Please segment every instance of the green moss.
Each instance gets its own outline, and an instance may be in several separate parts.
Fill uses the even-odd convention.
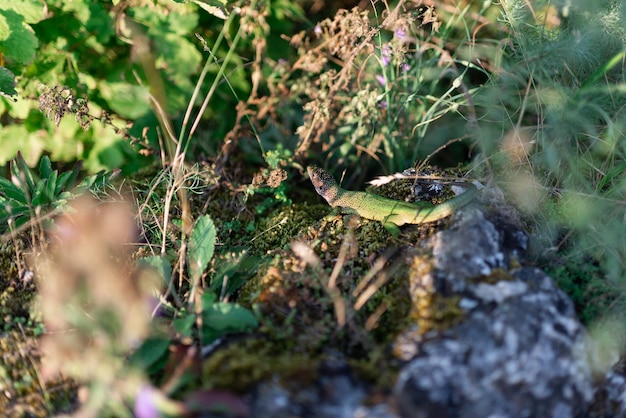
[[[462,321],[465,315],[465,311],[459,307],[460,296],[455,295],[447,296],[436,290],[431,283],[424,283],[423,278],[429,274],[432,268],[432,263],[429,258],[419,254],[415,254],[412,258],[411,267],[409,273],[409,287],[411,290],[411,308],[410,317],[414,322],[418,324],[419,333],[423,334],[433,330],[443,330],[451,327]]]
[[[291,352],[281,348],[277,341],[271,341],[254,338],[247,338],[232,343],[227,347],[219,350],[203,362],[203,387],[208,388],[228,389],[242,393],[260,381],[268,379],[278,374],[285,382],[297,383],[303,386],[312,381],[317,375],[318,359],[305,352]]]
[[[24,278],[20,278],[16,257],[16,247],[23,253],[25,245],[23,240],[17,239],[16,240],[0,244],[0,318],[4,318],[4,331],[10,329],[14,318],[27,318],[31,301],[35,293],[35,285],[33,280],[28,275]]]
[[[479,283],[494,284],[501,281],[506,280],[510,281],[511,280],[515,280],[515,277],[508,271],[501,268],[492,269],[489,275],[484,275],[469,279],[468,281],[475,283]]]
[[[267,216],[260,220],[251,240],[251,244],[254,249],[262,254],[272,250],[285,248],[289,245],[296,235],[303,233],[328,211],[328,206],[316,205],[311,206],[305,203],[300,204],[294,204],[276,209]]]
[[[40,374],[41,365],[38,336],[44,332],[40,314],[34,305],[36,293],[35,281],[32,273],[25,268],[24,261],[28,240],[28,236],[19,236],[13,240],[0,244],[0,316],[3,325],[0,331],[0,409],[3,417],[46,417],[72,409],[72,405],[76,405],[76,385],[65,379],[57,377],[48,380],[44,383]],[[22,263],[23,276],[21,278],[18,263]]]
[[[72,405],[76,405],[76,385],[68,380],[58,377],[47,381],[44,386],[39,373],[40,363],[40,356],[37,339],[33,337],[25,337],[23,333],[14,331],[0,335],[0,409],[5,417],[47,417],[63,411],[68,411],[72,409]]]

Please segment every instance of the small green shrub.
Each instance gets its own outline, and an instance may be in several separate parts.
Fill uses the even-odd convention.
[[[102,172],[89,176],[78,182],[81,167],[80,163],[75,164],[72,170],[60,173],[52,168],[51,162],[48,156],[43,156],[40,161],[38,173],[28,167],[22,156],[20,152],[10,165],[11,179],[0,177],[0,233],[6,232],[7,228],[19,228],[28,222],[38,222],[41,217],[66,206],[68,202],[86,191],[102,189],[112,178],[117,173],[113,172],[106,173]]]

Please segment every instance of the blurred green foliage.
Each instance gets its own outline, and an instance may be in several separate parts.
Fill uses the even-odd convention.
[[[510,42],[502,45],[499,64],[489,81],[474,97],[480,112],[480,122],[476,136],[489,166],[501,186],[533,221],[538,252],[543,255],[554,254],[597,265],[603,277],[622,287],[626,287],[626,225],[624,221],[626,194],[626,149],[623,138],[626,131],[626,76],[623,65],[626,49],[626,13],[623,2],[607,1],[597,2],[575,1],[566,3],[537,0],[530,9],[525,1],[509,0],[502,3],[503,17],[510,30]]]
[[[222,17],[241,6],[238,2],[219,3],[209,8],[212,3],[163,0],[118,1],[80,0],[69,2],[60,0],[35,0],[0,1],[0,119],[5,127],[0,134],[0,164],[5,164],[21,149],[26,161],[33,167],[45,151],[55,161],[85,160],[85,169],[92,171],[121,167],[126,172],[135,171],[147,163],[145,155],[155,153],[160,147],[157,135],[157,121],[149,102],[151,96],[166,99],[160,105],[168,118],[178,127],[191,98],[204,60],[208,59],[211,45],[224,26]],[[243,38],[225,70],[228,83],[221,81],[216,91],[217,97],[202,116],[203,130],[202,138],[191,146],[208,155],[214,155],[220,150],[221,140],[236,122],[236,102],[246,99],[251,90],[249,57],[253,56],[258,41],[268,39],[267,54],[281,56],[288,41],[280,38],[302,14],[298,5],[281,0],[263,2],[258,6],[259,26],[243,28]],[[64,89],[68,99],[83,100],[93,120],[86,126],[64,117],[51,121],[42,117],[37,100],[43,87]],[[210,50],[214,60],[207,71],[209,85],[220,69],[220,62],[229,51],[233,26],[218,50]],[[144,44],[150,47],[149,55],[158,74],[156,84],[140,61]],[[137,37],[145,37],[147,42],[138,42]],[[205,92],[208,86],[200,86]]]

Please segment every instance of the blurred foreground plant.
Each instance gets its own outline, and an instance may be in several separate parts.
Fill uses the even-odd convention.
[[[626,192],[626,149],[623,141],[626,130],[626,81],[624,67],[626,36],[626,10],[621,2],[573,2],[568,6],[541,0],[530,3],[519,0],[509,0],[502,3],[504,18],[511,28],[511,41],[503,46],[502,65],[475,99],[482,114],[478,139],[487,159],[486,164],[502,185],[539,226],[544,254],[566,249],[569,257],[598,263],[606,277],[626,286],[626,226],[624,219]]]
[[[195,371],[199,353],[198,344],[208,344],[225,333],[246,331],[256,326],[256,319],[248,310],[233,304],[217,301],[211,292],[202,290],[200,278],[213,256],[215,229],[209,217],[200,218],[191,236],[187,261],[192,283],[187,314],[183,311],[171,325],[153,323],[152,316],[156,313],[164,282],[171,285],[169,265],[157,256],[136,264],[128,247],[136,241],[137,231],[131,206],[122,201],[100,202],[90,197],[82,197],[72,202],[64,213],[58,216],[48,234],[49,241],[41,255],[32,258],[38,278],[40,308],[42,312],[46,330],[41,342],[42,360],[42,379],[47,380],[59,373],[85,385],[78,417],[93,417],[106,415],[129,417],[181,416],[196,412],[228,411],[234,415],[245,415],[247,409],[239,399],[230,393],[199,389],[187,394],[181,402],[170,399]],[[163,377],[161,389],[147,380],[150,369]],[[193,342],[185,346],[175,342],[182,339]]]
[[[125,411],[124,403],[135,396],[143,380],[141,371],[127,367],[125,358],[149,333],[155,292],[159,286],[158,279],[148,274],[135,274],[128,245],[135,240],[136,228],[130,206],[122,202],[101,203],[92,198],[84,197],[72,202],[68,211],[57,218],[49,235],[50,242],[42,254],[33,260],[39,280],[40,304],[47,333],[42,337],[43,368],[42,375],[45,380],[59,372],[89,385],[89,394],[81,409],[85,416],[96,416],[105,405],[120,416],[129,416]]]
[[[477,166],[484,169],[533,222],[533,250],[538,258],[576,302],[578,311],[591,329],[609,327],[595,334],[612,337],[611,349],[618,347],[624,353],[626,306],[626,188],[626,77],[624,62],[626,55],[626,3],[617,1],[590,2],[579,0],[568,2],[509,0],[501,2],[503,20],[510,29],[508,42],[502,44],[498,65],[489,81],[474,97],[480,120],[477,136],[484,158]]]

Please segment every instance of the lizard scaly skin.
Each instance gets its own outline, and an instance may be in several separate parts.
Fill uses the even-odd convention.
[[[438,205],[408,203],[394,200],[370,193],[346,190],[340,187],[332,176],[321,168],[314,166],[309,166],[307,170],[310,178],[318,194],[324,198],[330,206],[340,208],[343,213],[352,214],[357,214],[367,219],[380,221],[391,231],[397,231],[397,227],[406,224],[420,224],[440,220],[449,216],[459,209],[472,201],[477,195],[477,188],[470,183],[467,191],[445,202]]]

